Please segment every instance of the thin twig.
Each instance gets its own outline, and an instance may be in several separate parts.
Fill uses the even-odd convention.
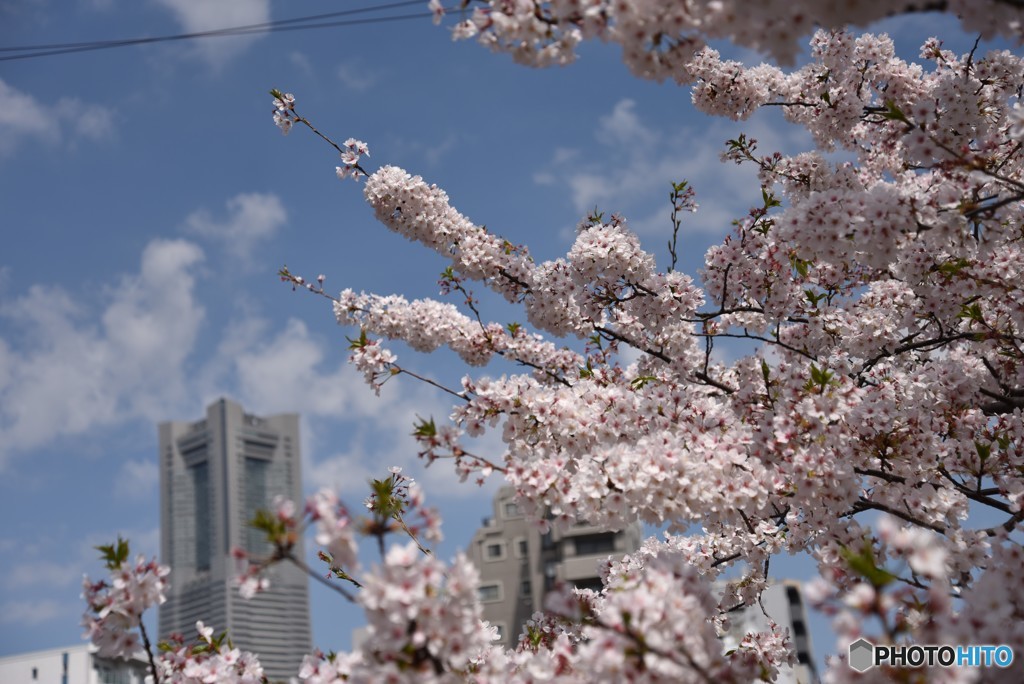
[[[355,603],[355,597],[338,584],[329,581],[318,573],[314,572],[309,566],[290,553],[283,557],[304,571],[311,577],[327,587],[338,593],[350,602]],[[363,586],[353,578],[348,579],[358,588]]]
[[[140,617],[139,626],[151,673],[155,684],[159,684],[161,680],[158,674],[152,651],[152,647],[144,625]]]

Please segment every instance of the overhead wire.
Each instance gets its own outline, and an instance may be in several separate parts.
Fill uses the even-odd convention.
[[[0,61],[15,61],[50,56],[165,42],[268,33],[371,24],[429,17],[433,16],[433,12],[424,12],[332,21],[324,20],[367,13],[384,11],[412,5],[422,4],[423,0],[405,0],[359,8],[240,26],[179,34],[112,40],[60,43],[7,47],[0,46],[0,53],[17,53],[13,54],[0,54]]]

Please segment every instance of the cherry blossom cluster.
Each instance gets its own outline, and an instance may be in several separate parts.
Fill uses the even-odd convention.
[[[436,510],[426,506],[423,489],[414,479],[402,474],[402,468],[393,466],[388,469],[390,474],[386,479],[372,481],[372,493],[364,503],[365,508],[372,513],[375,519],[370,528],[371,533],[376,534],[379,527],[392,531],[399,529],[410,537],[418,544],[420,539],[435,543],[443,539],[440,516]],[[391,523],[397,523],[397,527]]]
[[[267,591],[270,587],[270,580],[263,573],[262,563],[252,561],[246,551],[240,548],[234,548],[231,553],[234,560],[234,583],[237,587],[240,595],[244,598],[249,599],[253,598],[256,594]]]
[[[823,565],[822,576],[807,587],[807,597],[816,607],[832,617],[841,655],[833,660],[830,673],[835,681],[865,681],[844,665],[846,645],[864,635],[878,639],[868,631],[872,623],[880,625],[888,643],[919,643],[1006,644],[1019,653],[1024,646],[1024,631],[1021,627],[1021,579],[1018,567],[1024,557],[1019,544],[1006,544],[1003,536],[970,540],[975,556],[971,570],[950,560],[954,546],[940,536],[900,527],[894,519],[884,515],[878,522],[878,537],[864,536],[856,552],[848,552],[846,567]],[[927,672],[929,681],[976,681],[978,671],[933,669]],[[1017,664],[1007,670],[991,673],[1002,681],[1016,681],[1022,670]],[[967,584],[965,575],[972,571],[979,575]],[[886,672],[878,672],[876,678],[888,676]],[[983,558],[985,567],[979,570]]]
[[[344,148],[341,154],[342,166],[336,167],[336,174],[339,179],[343,180],[350,177],[357,180],[365,174],[360,165],[360,161],[363,156],[370,157],[368,146],[363,142],[350,137],[344,143]]]
[[[286,135],[290,132],[292,126],[298,119],[295,109],[295,97],[290,93],[284,93],[274,90],[270,92],[274,97],[273,102],[274,110],[273,119],[276,126]]]
[[[327,561],[332,571],[346,569],[350,572],[358,572],[359,568],[356,523],[349,514],[348,510],[332,490],[323,489],[307,499],[306,511],[315,525],[316,534],[315,541],[327,554],[321,557]]]
[[[159,684],[199,684],[203,682],[222,682],[230,684],[259,684],[264,681],[262,668],[256,655],[232,647],[225,634],[214,637],[212,628],[197,622],[198,639],[195,644],[187,645],[182,635],[172,635],[168,642],[162,643],[159,655],[154,654],[142,621],[143,612],[164,602],[170,568],[139,556],[133,564],[129,559],[128,542],[119,538],[116,544],[99,547],[111,576],[95,583],[86,578],[83,583],[83,595],[88,607],[83,619],[89,638],[101,657],[125,659],[145,654],[149,662],[149,680]]]
[[[477,596],[478,575],[476,569],[461,555],[447,568],[433,557],[422,554],[414,543],[390,548],[383,565],[367,578],[358,600],[365,610],[369,623],[369,636],[360,652],[344,660],[350,670],[338,672],[355,680],[379,680],[438,682],[459,680],[458,674],[467,675],[472,671],[475,660],[492,647],[496,632],[482,621],[482,608]]]
[[[615,529],[636,518],[667,526],[670,533],[610,571],[599,596],[566,595],[552,608],[583,633],[542,621],[544,638],[514,653],[491,654],[477,666],[481,677],[500,662],[509,678],[528,670],[580,681],[645,675],[654,680],[744,680],[775,671],[791,658],[784,633],[749,634],[732,658],[721,654],[714,634],[730,607],[754,604],[768,581],[768,562],[775,553],[809,552],[822,567],[817,603],[835,613],[843,639],[880,625],[872,640],[967,643],[1009,621],[1024,620],[1018,576],[1024,483],[1024,314],[1022,299],[1024,182],[1019,93],[1024,83],[1024,60],[1005,50],[955,55],[931,39],[920,49],[927,66],[903,61],[888,37],[822,30],[812,35],[810,63],[793,72],[726,61],[692,36],[725,37],[786,59],[798,34],[853,17],[850,3],[770,3],[741,12],[735,3],[522,2],[479,7],[459,31],[535,64],[564,61],[577,40],[595,36],[623,42],[627,62],[642,75],[694,83],[694,103],[710,114],[742,119],[769,103],[811,134],[820,150],[788,157],[759,151],[756,141],[742,136],[727,143],[726,161],[755,165],[765,197],[706,258],[700,284],[678,271],[661,272],[622,216],[587,216],[565,258],[536,264],[525,248],[479,227],[452,207],[446,192],[403,170],[387,165],[369,176],[364,195],[384,225],[450,259],[442,290],[463,296],[462,305],[343,291],[333,305],[338,322],[360,327],[360,364],[372,385],[396,372],[395,358],[377,347],[377,337],[404,341],[417,352],[450,347],[472,368],[503,358],[529,366],[528,373],[494,376],[481,369],[463,378],[449,425],[423,421],[416,433],[427,459],[451,456],[460,475],[500,473],[515,487],[522,509],[542,526],[585,522]],[[1019,32],[1021,12],[1009,3],[947,4],[969,25],[1005,35]],[[475,280],[522,307],[530,327],[484,321],[468,286]],[[506,448],[501,460],[467,456],[460,439],[499,429]],[[759,351],[726,364],[713,355],[715,343],[732,337],[758,342]],[[717,603],[710,600],[709,580],[740,561],[746,570]],[[905,8],[902,2],[853,3],[863,21]],[[633,363],[618,363],[623,346],[640,354]],[[566,348],[565,336],[587,342],[583,351]],[[663,596],[680,596],[681,605],[665,605]],[[841,162],[824,155],[842,149]]]
[[[581,641],[577,648],[577,667],[597,680],[683,682],[731,681],[773,680],[780,665],[792,664],[794,655],[787,635],[780,631],[749,634],[734,652],[724,655],[715,622],[707,618],[718,611],[711,584],[679,553],[662,553],[641,564],[630,559],[609,568],[603,593],[588,600],[582,611],[590,614],[584,622]],[[548,608],[561,615],[571,610],[571,603],[560,606],[556,596]],[[578,592],[570,599],[581,600]]]
[[[143,648],[140,631],[142,614],[149,608],[165,602],[166,578],[170,569],[140,555],[133,563],[128,560],[128,548],[126,543],[119,540],[118,547],[123,550],[115,556],[107,555],[110,578],[94,582],[87,577],[83,579],[83,596],[88,607],[83,619],[87,637],[97,647],[99,656],[115,658],[128,658]],[[107,547],[116,552],[116,547]]]
[[[739,0],[695,0],[687,2],[640,0],[485,0],[451,29],[454,40],[474,38],[493,51],[509,53],[517,62],[537,67],[574,62],[576,46],[585,40],[598,39],[619,44],[625,62],[637,77],[658,80],[673,79],[682,84],[692,83],[697,76],[690,61],[706,47],[707,41],[724,39],[736,45],[764,52],[779,63],[791,64],[799,52],[802,40],[817,27],[864,26],[889,16],[922,10],[922,4],[904,0],[860,0],[853,2],[809,0],[766,0],[753,4]],[[963,29],[989,38],[1000,35],[1020,41],[1024,33],[1019,4],[1008,0],[950,0],[926,4],[929,10],[944,10],[960,18]],[[438,1],[429,2],[436,22],[446,13]],[[731,97],[725,89],[719,91],[726,97]]]
[[[157,681],[169,684],[198,684],[209,682],[228,684],[262,684],[265,680],[262,667],[256,655],[233,647],[224,634],[214,638],[213,628],[200,621],[195,625],[199,636],[194,644],[188,646],[180,634],[164,644],[161,656],[156,660]]]
[[[919,64],[901,58],[887,35],[855,34],[844,27],[921,9],[907,0],[813,1],[488,0],[466,10],[452,32],[535,66],[568,63],[583,39],[619,43],[626,64],[638,77],[692,85],[692,103],[704,113],[741,120],[770,105],[810,134],[817,149],[787,157],[743,135],[727,142],[723,160],[756,168],[764,198],[706,255],[697,280],[676,270],[675,237],[668,243],[673,266],[662,272],[624,217],[596,212],[584,219],[566,256],[537,264],[525,247],[491,232],[454,209],[445,191],[394,165],[369,173],[363,195],[384,226],[448,259],[441,293],[462,298],[456,303],[343,291],[333,302],[337,322],[359,328],[351,356],[372,387],[406,373],[447,390],[457,401],[447,421],[421,420],[415,434],[427,462],[449,457],[462,478],[500,473],[515,487],[520,507],[543,529],[586,521],[612,530],[638,519],[668,528],[664,540],[647,540],[639,552],[606,568],[602,592],[556,592],[512,652],[495,648],[468,589],[475,577],[462,559],[447,567],[411,546],[393,548],[360,596],[375,631],[374,646],[332,657],[312,655],[303,671],[308,681],[372,678],[496,681],[745,681],[772,677],[793,659],[787,635],[777,629],[745,635],[736,651],[724,655],[717,637],[733,607],[757,603],[775,554],[805,552],[816,558],[821,576],[810,591],[816,605],[834,617],[841,649],[863,634],[876,643],[1007,643],[1024,654],[1024,579],[1020,533],[1024,519],[1024,142],[1024,58],[1011,51],[981,49],[958,56],[933,37],[922,44]],[[1009,0],[945,0],[926,7],[955,14],[966,30],[1020,41],[1024,33],[1024,8]],[[400,366],[381,340],[401,340],[418,353],[450,348],[472,369],[454,389]],[[805,35],[810,37],[810,59],[794,71],[724,59],[707,42],[724,39],[791,64]],[[470,288],[475,282],[521,307],[526,322],[503,325],[485,319]],[[347,516],[335,511],[322,538],[349,559],[351,530]],[[505,448],[500,457],[472,455],[461,442],[492,430],[500,433]],[[374,501],[378,529],[393,528],[389,501],[402,484],[391,477]],[[715,346],[733,338],[756,344],[756,352],[722,363]],[[743,571],[717,600],[709,582],[740,563]],[[696,206],[686,184],[673,184],[672,214]],[[276,122],[293,120],[294,102],[275,92]],[[971,672],[926,672],[928,681],[963,680]],[[345,146],[355,169],[366,146],[351,139]],[[839,660],[828,674],[834,682],[853,678]],[[1019,659],[1007,680],[1024,679],[1024,659]],[[446,13],[440,2],[429,3],[437,21]],[[510,374],[501,359],[527,368]]]

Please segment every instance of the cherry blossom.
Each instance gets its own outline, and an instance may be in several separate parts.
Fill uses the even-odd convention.
[[[393,164],[365,170],[366,144],[351,137],[339,146],[296,112],[294,97],[274,90],[275,123],[285,131],[300,122],[341,154],[339,177],[367,177],[362,195],[384,227],[441,255],[450,263],[440,279],[443,301],[343,290],[336,297],[282,268],[281,279],[331,300],[336,321],[350,328],[351,359],[375,391],[388,381],[426,381],[453,398],[449,415],[419,419],[414,434],[427,465],[447,460],[463,479],[499,476],[514,487],[520,509],[543,530],[585,522],[612,530],[642,519],[667,532],[605,568],[600,592],[557,588],[511,651],[497,647],[476,598],[477,572],[464,558],[438,560],[428,546],[440,536],[440,521],[417,484],[397,469],[373,483],[363,516],[354,515],[330,492],[317,493],[301,508],[284,501],[258,519],[275,550],[271,559],[244,559],[242,586],[254,591],[266,563],[294,561],[294,536],[312,526],[333,587],[366,613],[373,638],[351,653],[309,654],[299,675],[304,681],[651,682],[771,680],[794,659],[789,635],[776,625],[747,635],[727,654],[718,639],[733,608],[758,604],[777,554],[808,553],[821,575],[807,589],[812,603],[833,619],[840,652],[862,635],[879,644],[1006,644],[1024,654],[1024,555],[1020,535],[1024,514],[1024,254],[1023,58],[1008,50],[948,51],[936,37],[923,41],[918,64],[900,58],[890,37],[852,31],[883,17],[920,10],[906,0],[816,1],[492,0],[465,7],[451,31],[534,67],[572,62],[579,42],[596,39],[618,44],[628,67],[640,78],[686,84],[699,111],[740,121],[769,106],[809,133],[817,149],[785,156],[744,135],[724,142],[723,161],[755,168],[764,202],[739,219],[694,275],[676,271],[675,239],[668,241],[672,267],[664,272],[622,215],[586,215],[564,257],[545,261],[459,212],[446,191]],[[140,612],[160,599],[161,568],[150,563],[125,571],[119,584],[86,584],[87,626],[106,653],[134,651]],[[950,0],[926,5],[956,15],[965,30],[1021,42],[1024,10],[1009,0]],[[415,354],[449,348],[466,364],[467,374],[453,387],[398,363],[389,340],[402,341]],[[164,672],[247,677],[257,666],[219,644],[202,663],[182,649]],[[521,322],[502,324],[487,319],[471,288],[486,288],[523,310]],[[746,66],[708,45],[723,40],[764,53],[778,65]],[[980,674],[960,669],[915,672],[894,670],[867,675],[964,682]],[[728,363],[717,360],[715,345],[730,338],[752,342],[757,349]],[[500,434],[502,454],[472,454],[463,439]],[[367,572],[356,560],[360,538],[376,541],[381,561]],[[673,179],[672,214],[696,207],[689,185]],[[831,661],[830,682],[856,678],[840,657]],[[805,65],[788,69],[807,38],[811,47]],[[1021,681],[1024,659],[996,676]],[[200,642],[213,647],[212,633],[199,624]],[[449,16],[432,1],[435,21]]]
[[[620,527],[635,518],[669,528],[665,540],[652,540],[609,575],[603,593],[587,598],[567,594],[550,608],[566,622],[544,626],[543,666],[519,652],[498,657],[510,678],[527,670],[584,680],[638,676],[628,657],[638,643],[663,645],[646,656],[640,669],[653,679],[751,679],[789,662],[785,634],[748,634],[741,653],[728,660],[716,647],[714,627],[732,605],[753,605],[768,582],[767,563],[775,553],[809,552],[823,570],[816,603],[835,616],[841,638],[854,639],[872,618],[885,629],[872,639],[925,643],[972,643],[963,621],[985,621],[971,601],[1000,601],[1000,621],[1024,619],[1024,604],[1000,590],[987,578],[1020,552],[1024,386],[1021,234],[1024,180],[1019,143],[1024,60],[1005,50],[956,55],[931,38],[921,48],[922,65],[901,60],[890,38],[814,27],[859,23],[908,8],[902,3],[769,3],[741,8],[735,3],[534,2],[497,0],[476,8],[454,31],[535,66],[571,61],[576,42],[596,37],[622,44],[626,63],[641,77],[692,84],[694,105],[709,114],[743,120],[763,106],[781,107],[786,119],[810,132],[819,150],[787,157],[742,136],[727,142],[723,160],[756,167],[765,199],[707,254],[699,282],[681,272],[661,272],[622,216],[588,215],[565,257],[538,264],[522,246],[492,233],[454,209],[447,192],[400,168],[385,165],[369,176],[363,194],[383,225],[449,259],[441,294],[460,295],[462,304],[344,291],[333,302],[338,322],[359,327],[359,352],[352,356],[372,386],[408,371],[377,346],[398,339],[420,353],[448,347],[475,369],[463,379],[447,425],[425,420],[415,431],[428,462],[449,457],[460,475],[501,473],[516,489],[521,508],[540,525]],[[666,595],[699,597],[686,624],[705,626],[706,639],[673,656],[670,644],[686,643],[667,617],[626,634],[618,612]],[[811,35],[811,61],[795,71],[725,60],[702,41],[722,37],[788,62],[801,35]],[[1020,39],[1020,11],[1008,3],[948,4],[968,27]],[[522,306],[528,325],[503,326],[485,319],[469,289],[475,282]],[[506,450],[500,460],[468,454],[460,439],[499,429]],[[727,337],[757,341],[761,349],[728,365],[714,362],[713,344]],[[713,603],[708,585],[724,568],[742,562],[746,571]],[[485,368],[498,357],[520,362],[529,372],[494,376]],[[675,212],[694,201],[681,184],[672,197]],[[619,572],[631,578],[637,594],[619,594]],[[618,363],[623,346],[639,352],[638,361]],[[988,508],[997,522],[973,516],[972,507]],[[666,566],[679,588],[660,585]]]

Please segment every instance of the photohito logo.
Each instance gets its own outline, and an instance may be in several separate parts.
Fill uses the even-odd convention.
[[[861,638],[849,645],[849,666],[859,672],[863,672],[875,666],[884,665],[915,668],[924,667],[1009,667],[1014,659],[1014,651],[1007,645],[875,645],[865,639]]]

